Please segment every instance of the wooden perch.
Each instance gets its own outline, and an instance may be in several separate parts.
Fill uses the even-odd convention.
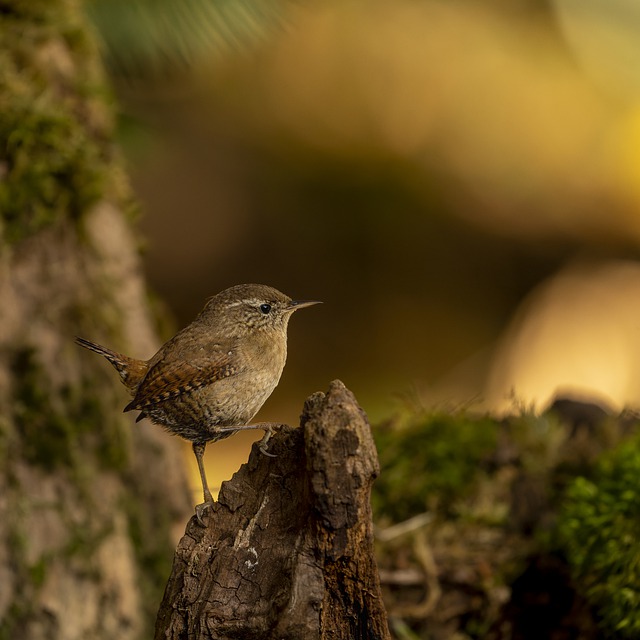
[[[157,618],[155,638],[175,640],[241,639],[262,640],[375,640],[390,639],[374,555],[369,491],[379,469],[376,451],[367,419],[351,393],[340,381],[334,381],[326,395],[318,392],[306,400],[300,429],[283,425],[270,441],[269,452],[278,455],[274,459],[264,455],[254,446],[248,462],[221,489],[216,505],[208,511],[207,528],[200,527],[192,517],[176,551],[173,568]]]

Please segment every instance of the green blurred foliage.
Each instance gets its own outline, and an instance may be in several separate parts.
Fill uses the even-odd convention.
[[[603,458],[598,465],[592,478],[577,477],[568,489],[564,506],[560,513],[558,525],[560,539],[579,586],[593,606],[597,609],[607,630],[621,638],[640,638],[640,439],[636,438]]]
[[[470,493],[477,484],[478,478],[485,468],[483,464],[496,447],[499,425],[496,421],[488,417],[474,417],[464,412],[454,415],[440,411],[410,419],[405,425],[390,423],[374,431],[376,442],[380,455],[381,473],[373,491],[373,506],[376,517],[401,521],[431,508],[443,514],[452,515],[455,511],[457,501]]]
[[[548,477],[549,497],[555,496],[564,483],[563,476],[583,468],[583,461],[572,460],[561,452],[568,433],[553,413],[534,414],[528,407],[520,406],[517,413],[504,420],[466,410],[453,411],[436,410],[390,421],[375,429],[374,434],[380,457],[381,473],[374,486],[373,503],[376,515],[398,522],[429,509],[445,517],[452,517],[462,512],[468,513],[479,486],[485,481],[499,484],[500,480],[493,477],[501,465],[511,466],[531,477]],[[505,498],[504,492],[496,490],[496,500]]]
[[[187,69],[203,58],[228,50],[246,50],[251,44],[262,37],[267,29],[279,24],[283,0],[193,0],[186,2],[179,0],[87,0],[86,5],[87,13],[97,28],[102,40],[107,64],[119,75],[164,75],[172,71]]]

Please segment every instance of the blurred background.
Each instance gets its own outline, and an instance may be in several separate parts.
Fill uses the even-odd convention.
[[[295,316],[289,331],[289,359],[281,383],[256,419],[296,423],[305,397],[339,377],[356,395],[374,424],[407,408],[468,405],[500,414],[524,406],[543,409],[557,392],[594,399],[613,408],[638,404],[640,387],[640,6],[632,0],[419,0],[324,2],[130,0],[92,0],[87,6],[99,32],[122,111],[120,134],[142,210],[139,220],[148,279],[174,320],[165,337],[191,320],[209,296],[235,283],[256,282],[272,285],[294,297],[324,300],[325,304]],[[235,471],[260,433],[240,434],[211,448],[207,456],[212,484],[217,485]]]

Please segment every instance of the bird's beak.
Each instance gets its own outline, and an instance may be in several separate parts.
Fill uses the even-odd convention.
[[[304,299],[300,301],[291,301],[288,306],[288,310],[294,311],[302,308],[311,306],[317,304],[321,304],[321,301],[309,300],[305,301]]]

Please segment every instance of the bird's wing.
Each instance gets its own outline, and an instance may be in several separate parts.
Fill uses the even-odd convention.
[[[237,373],[237,368],[232,362],[227,352],[219,351],[207,351],[206,355],[201,353],[193,357],[185,357],[169,362],[162,360],[152,366],[138,388],[134,399],[125,407],[124,411],[137,410],[143,410],[174,397],[210,384],[214,381],[232,376]]]

